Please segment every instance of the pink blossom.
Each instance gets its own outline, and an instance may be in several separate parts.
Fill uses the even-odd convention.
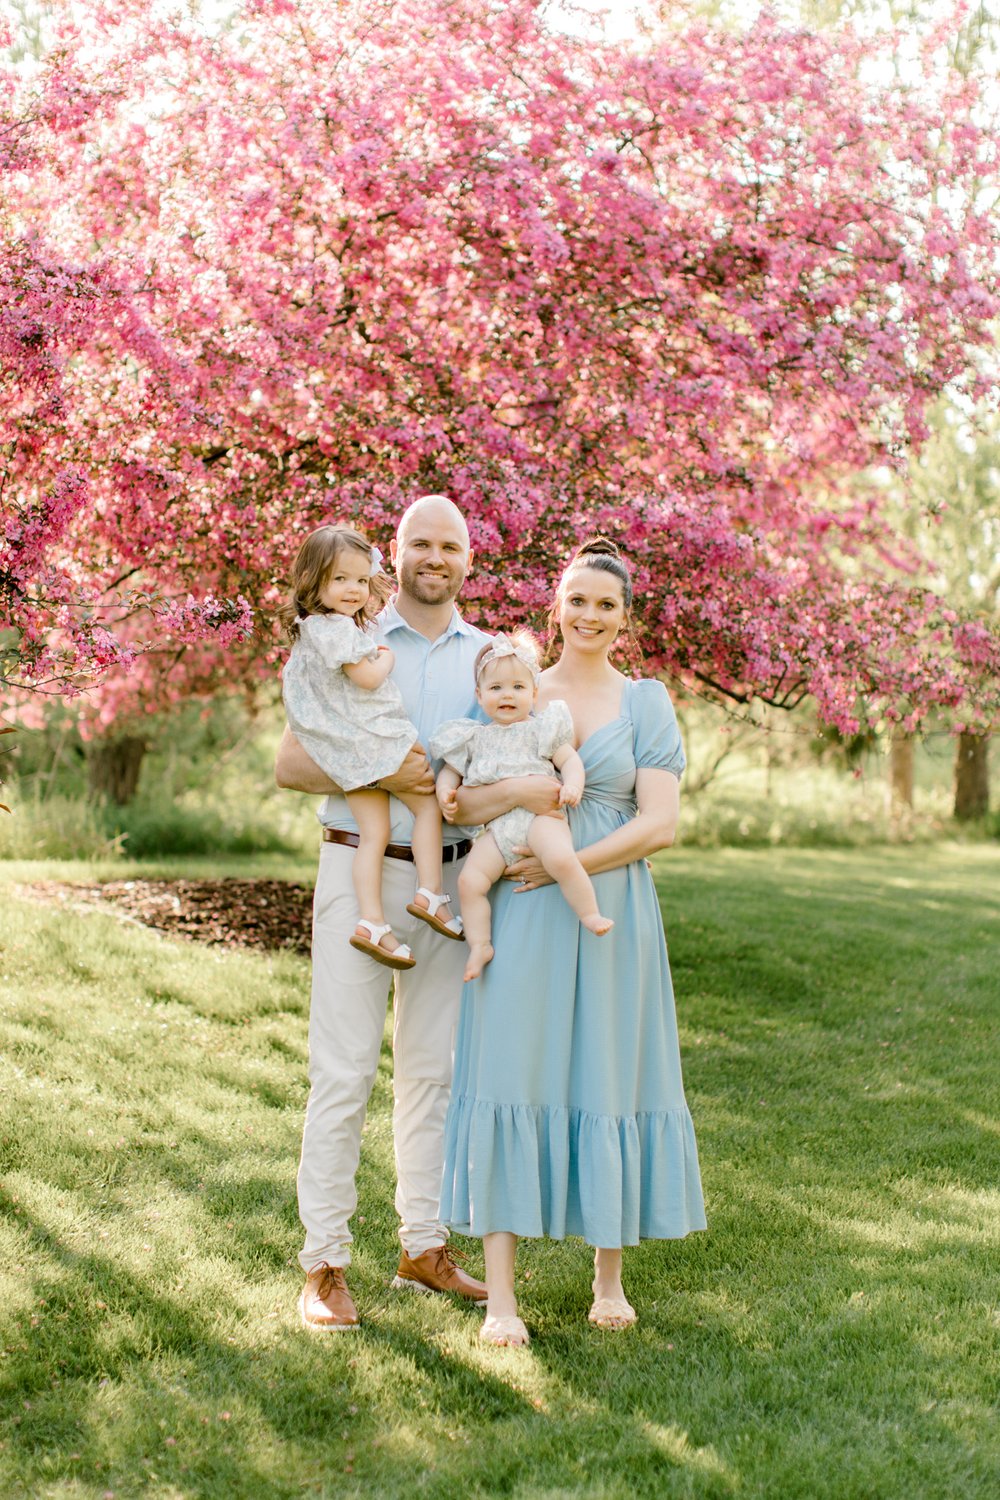
[[[641,45],[558,35],[534,0],[407,0],[383,20],[366,0],[254,0],[236,30],[217,34],[137,0],[82,0],[57,18],[58,42],[30,84],[12,73],[0,123],[0,628],[16,633],[3,678],[28,690],[87,694],[100,721],[228,686],[272,683],[281,651],[274,620],[291,557],[309,528],[333,517],[359,522],[384,547],[401,508],[423,490],[447,490],[466,511],[479,560],[465,591],[469,615],[489,625],[538,618],[574,539],[598,527],[615,535],[635,566],[647,663],[722,694],[791,706],[808,694],[843,728],[891,710],[909,722],[936,703],[995,711],[997,632],[940,605],[926,562],[855,479],[869,464],[895,464],[925,436],[927,404],[953,379],[983,388],[1000,300],[989,196],[998,175],[989,95],[950,74],[929,48],[920,80],[880,90],[861,66],[876,43],[847,29],[813,35],[765,13],[744,33],[656,5]]]

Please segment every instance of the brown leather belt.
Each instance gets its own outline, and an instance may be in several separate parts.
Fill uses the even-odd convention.
[[[359,846],[360,838],[358,834],[333,828],[323,828],[323,841],[350,846],[355,848]],[[464,839],[456,843],[442,845],[442,862],[446,864],[462,858],[469,852],[472,846],[472,840]],[[411,846],[388,843],[384,851],[386,857],[413,862],[414,858]]]

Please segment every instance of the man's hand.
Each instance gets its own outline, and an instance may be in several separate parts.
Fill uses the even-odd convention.
[[[532,775],[513,779],[517,782],[517,801],[514,805],[521,806],[538,817],[557,812],[561,802],[562,783],[556,778],[543,775]]]
[[[379,788],[393,794],[410,793],[432,795],[435,790],[434,776],[423,747],[417,742],[409,750],[403,762],[396,772],[380,780],[378,784]]]

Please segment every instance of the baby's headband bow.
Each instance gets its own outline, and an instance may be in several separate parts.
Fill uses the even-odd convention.
[[[513,656],[531,671],[533,680],[537,684],[540,675],[537,657],[531,646],[515,644],[509,637],[501,634],[494,638],[488,651],[485,652],[480,661],[477,673],[477,683],[487,665],[496,660]]]
[[[385,571],[383,565],[384,561],[382,551],[372,544],[371,549],[371,561],[370,576],[374,576]]]

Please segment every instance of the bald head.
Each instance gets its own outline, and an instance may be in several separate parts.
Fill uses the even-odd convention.
[[[454,600],[458,595],[472,561],[467,525],[460,511],[448,497],[441,495],[427,495],[415,500],[404,513],[391,546],[391,554],[399,585],[397,607],[405,618],[413,606],[424,611],[431,610],[435,625],[449,613]]]
[[[421,527],[425,524],[451,524],[460,530],[467,550],[469,546],[469,537],[467,525],[461,511],[447,496],[436,494],[419,497],[406,509],[401,518],[396,533],[397,543],[402,544],[406,536],[416,526]]]

